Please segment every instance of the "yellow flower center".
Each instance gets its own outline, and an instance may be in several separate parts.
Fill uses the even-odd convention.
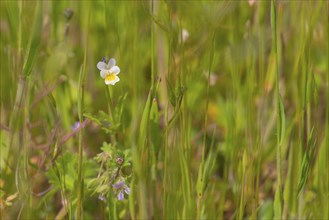
[[[106,75],[105,79],[108,81],[112,81],[115,80],[116,76],[115,78],[115,74],[114,74],[110,72],[110,73]]]

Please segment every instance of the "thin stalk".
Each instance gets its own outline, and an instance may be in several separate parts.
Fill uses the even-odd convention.
[[[165,139],[164,148],[165,151],[164,156],[164,168],[163,193],[164,198],[163,207],[163,218],[166,219],[167,215],[167,178],[167,169],[168,161],[167,163],[168,155],[168,138],[169,140],[168,133],[168,129],[165,129],[165,134],[164,141]],[[169,108],[168,106],[170,105],[167,104],[165,116],[166,125],[168,126],[169,122],[168,115]]]
[[[111,119],[111,123],[114,123],[114,117],[113,108],[113,104],[111,95],[110,86],[106,86],[106,94],[108,101],[108,113]],[[111,139],[115,144],[116,142],[116,138],[114,134],[111,134]]]
[[[13,149],[12,146],[16,132],[18,121],[18,114],[25,92],[25,80],[21,71],[22,71],[22,66],[21,62],[22,54],[22,22],[23,24],[22,15],[23,1],[19,1],[19,18],[17,38],[17,54],[16,59],[17,63],[16,68],[18,79],[18,85],[17,87],[15,100],[13,110],[10,118],[9,125],[10,131],[7,145],[8,149],[10,149],[14,151],[20,149]],[[9,150],[5,160],[9,163],[9,162],[11,155],[15,155],[17,152],[12,153],[11,150]]]
[[[152,18],[153,18],[154,14],[154,0],[151,0],[151,87],[152,89],[154,84],[155,62],[155,35],[155,25]]]
[[[108,216],[109,214],[109,219],[114,220],[118,219],[117,216],[117,214],[116,201],[111,192],[109,192],[108,195],[108,210],[109,208]]]
[[[218,204],[218,212],[217,219],[224,219],[224,210],[226,195],[227,188],[228,178],[229,167],[227,166],[224,167],[223,180],[220,186],[219,192],[221,196],[220,197]]]
[[[255,196],[255,204],[253,212],[251,218],[256,218],[258,212],[257,208],[259,203],[259,201],[260,181],[262,160],[263,154],[263,128],[264,108],[265,110],[264,103],[265,102],[264,97],[266,96],[266,92],[262,92],[264,91],[261,86],[262,95],[263,94],[261,99],[260,100],[260,107],[257,116],[259,119],[257,125],[258,129],[257,133],[256,150],[257,152],[256,171]],[[262,18],[261,13],[262,9],[260,8],[264,8],[264,4],[260,4],[257,11],[257,17],[258,17],[256,26],[257,28],[257,34],[260,40],[258,53],[260,54],[259,59],[258,70],[260,73],[259,80],[259,85],[264,85],[264,78],[265,74],[263,73],[265,72],[264,67],[264,57],[266,56],[263,56],[264,52],[264,39],[261,28],[260,29],[261,16]]]
[[[239,207],[238,218],[236,219],[243,219],[243,215],[244,205],[245,194],[244,189],[246,180],[245,182],[246,165],[246,159],[247,161],[246,151],[244,151],[243,156],[242,162],[240,166],[241,168],[242,173],[241,180],[242,184],[241,185],[241,193]]]
[[[13,169],[9,172],[15,172],[15,183],[17,192],[22,195],[23,193],[19,186],[19,182],[18,177],[19,179],[21,152],[26,149],[20,149],[21,143],[17,143],[17,146],[13,145],[14,141],[17,140],[21,141],[23,140],[16,136],[19,119],[21,118],[20,111],[21,107],[23,106],[23,102],[25,99],[26,84],[26,80],[22,73],[22,48],[21,50],[22,44],[22,31],[23,15],[22,11],[23,7],[23,1],[19,1],[19,16],[17,44],[16,65],[16,71],[18,79],[18,84],[17,86],[15,100],[12,113],[10,117],[9,125],[10,131],[7,145],[8,151],[6,157],[7,165],[6,169]],[[18,155],[18,159],[13,168],[10,167],[10,160],[13,155]],[[19,216],[22,215],[24,207],[25,207],[25,203],[23,203],[20,211]],[[27,160],[26,153],[24,157],[26,163]],[[27,175],[28,172],[23,173]],[[0,213],[0,218],[2,215]],[[25,128],[22,130],[25,131]],[[24,117],[24,111],[23,114]]]
[[[152,18],[153,18],[155,13],[155,9],[157,6],[157,2],[154,2],[154,0],[151,0],[151,89],[152,99],[155,98],[156,90],[155,85],[154,87],[155,79],[155,34],[156,28],[155,23],[154,23]],[[150,184],[151,194],[150,192],[153,202],[153,218],[157,219],[158,217],[157,211],[156,190],[156,177],[152,176],[155,175],[156,163],[156,159],[154,146],[153,144],[153,149],[150,156],[151,160],[151,166],[150,164],[151,172],[151,179]],[[152,169],[154,169],[154,174],[152,170]]]
[[[79,77],[80,77],[79,81],[80,83],[79,88],[80,86],[79,93],[79,98],[78,113],[80,124],[82,124],[84,119],[83,120],[84,98],[84,93],[86,81],[85,79],[86,77],[86,72],[87,56],[88,48],[89,32],[89,28],[91,9],[91,2],[89,2],[88,7],[87,29],[86,30],[86,43],[84,53],[84,60],[82,68],[82,70]],[[83,136],[84,128],[82,127],[79,132],[79,148],[78,169],[78,190],[77,211],[77,219],[83,219],[83,194],[84,188],[83,167]]]
[[[215,34],[213,34],[212,39],[210,53],[208,76],[206,96],[206,106],[205,111],[204,130],[203,140],[202,151],[202,162],[201,160],[199,175],[201,175],[201,176],[200,183],[198,179],[198,184],[201,184],[200,191],[196,193],[198,198],[197,201],[197,219],[200,219],[201,217],[202,204],[201,204],[203,196],[204,180],[204,164],[205,160],[206,142],[207,131],[208,121],[208,113],[207,115],[208,110],[209,100],[210,80],[210,75],[212,67],[214,51],[214,40]]]
[[[329,15],[328,13],[327,16],[327,22],[326,26],[327,30],[327,83],[326,87],[327,89],[326,93],[327,93],[326,97],[327,102],[326,103],[327,107],[326,105],[327,112],[326,110],[326,122],[327,120],[326,127],[326,133],[325,131],[326,142],[325,147],[326,145],[326,160],[324,161],[329,161]],[[328,198],[329,192],[329,177],[328,172],[324,180],[325,184],[325,191],[327,196],[325,198],[325,204],[327,208],[326,212],[327,212],[324,217],[325,218],[329,218],[329,196]],[[325,10],[329,13],[329,3],[328,1],[326,6],[327,10]],[[328,163],[326,163],[325,171],[329,169]]]
[[[275,87],[276,97],[276,106],[277,128],[277,185],[279,192],[279,210],[282,210],[281,181],[281,140],[280,142],[281,136],[281,122],[280,103],[279,82],[279,68],[278,59],[279,61],[277,46],[277,32],[276,17],[276,13],[275,0],[272,0],[271,5],[271,16],[272,36],[273,42],[272,49],[275,56],[276,74],[276,83]]]
[[[29,219],[31,218],[32,202],[32,198],[33,198],[31,194],[32,191],[31,186],[31,180],[29,177],[29,173],[28,169],[29,165],[28,166],[29,154],[29,149],[30,143],[29,130],[28,128],[30,124],[30,108],[29,104],[30,94],[30,78],[29,76],[26,82],[26,95],[24,103],[24,118],[23,131],[23,135],[24,155],[24,169],[26,178],[27,190],[27,199],[28,203],[27,210],[27,218]]]

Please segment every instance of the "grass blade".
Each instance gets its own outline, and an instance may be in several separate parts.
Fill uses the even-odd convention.
[[[37,1],[37,4],[35,12],[33,28],[32,27],[32,32],[30,38],[30,42],[28,47],[28,51],[23,68],[23,75],[28,77],[31,73],[38,51],[41,39],[42,27],[42,23],[43,19],[42,14],[42,1]]]

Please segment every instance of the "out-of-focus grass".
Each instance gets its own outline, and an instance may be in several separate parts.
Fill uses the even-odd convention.
[[[238,219],[249,218],[270,219],[274,217],[291,218],[328,219],[329,169],[329,52],[328,1],[272,1],[276,16],[271,18],[271,1],[260,1],[250,4],[246,1],[96,1],[90,3],[77,1],[0,1],[1,75],[0,215],[2,219],[77,218],[80,212],[85,219],[106,218],[161,218],[172,219],[183,218]],[[132,163],[131,194],[122,201],[117,201],[115,194],[104,202],[86,186],[89,179],[97,177],[99,166],[92,158],[101,151],[102,142],[112,143],[119,150],[130,150]],[[115,57],[120,68],[120,82],[108,89],[95,66],[103,58]],[[107,133],[96,124],[85,119],[100,111],[111,113],[120,125],[115,132]],[[85,125],[80,135],[70,127],[80,120]],[[79,81],[80,73],[85,73],[85,88]],[[181,33],[188,31],[188,38]]]

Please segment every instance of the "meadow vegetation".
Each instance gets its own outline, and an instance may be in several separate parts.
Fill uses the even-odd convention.
[[[0,152],[0,219],[329,219],[329,1],[251,1],[169,1],[165,0],[135,1],[22,1],[6,0],[0,2],[0,86],[1,109]]]

